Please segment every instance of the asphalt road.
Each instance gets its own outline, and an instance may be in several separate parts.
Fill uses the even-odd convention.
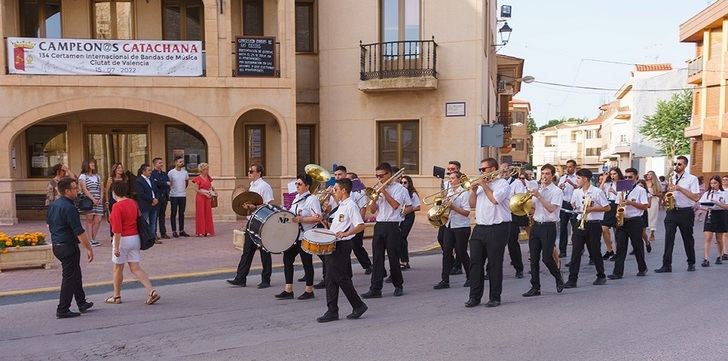
[[[650,271],[647,277],[635,277],[636,262],[628,257],[624,280],[608,281],[607,286],[591,286],[595,270],[583,260],[579,287],[557,294],[551,276],[542,271],[542,296],[528,299],[519,296],[530,287],[528,277],[515,280],[513,268],[506,266],[502,306],[492,309],[481,306],[466,310],[467,290],[461,286],[465,276],[453,276],[450,289],[436,291],[431,288],[439,279],[440,255],[428,255],[412,258],[412,270],[405,271],[405,296],[398,298],[392,297],[393,286],[385,284],[385,298],[367,301],[370,310],[359,320],[343,319],[351,310],[342,294],[340,301],[340,321],[324,324],[315,321],[325,310],[325,291],[317,290],[315,299],[306,301],[278,301],[272,296],[280,291],[283,275],[277,271],[273,277],[274,288],[266,289],[230,287],[220,278],[158,286],[162,298],[156,306],[145,306],[143,289],[133,288],[124,291],[122,305],[103,305],[104,294],[89,296],[97,304],[92,311],[76,319],[56,320],[54,314],[57,299],[44,295],[0,306],[0,360],[113,360],[132,359],[197,360],[465,360],[726,360],[728,348],[726,325],[728,310],[726,283],[728,264],[686,272],[682,244],[678,236],[672,274],[657,275],[652,270],[659,267],[663,243],[660,238],[648,260]],[[355,264],[355,285],[360,292],[367,291],[369,279]],[[696,237],[698,260],[702,259],[702,237]],[[297,295],[304,289],[298,282],[294,287]],[[607,273],[611,272],[614,263],[607,262]]]

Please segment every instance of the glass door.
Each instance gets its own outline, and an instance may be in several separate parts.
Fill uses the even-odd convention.
[[[87,158],[94,158],[97,162],[98,173],[105,179],[110,176],[110,170],[113,165],[118,162],[122,163],[125,169],[130,172],[135,176],[138,168],[144,163],[149,163],[148,127],[145,125],[135,125],[133,126],[95,126],[87,127]]]

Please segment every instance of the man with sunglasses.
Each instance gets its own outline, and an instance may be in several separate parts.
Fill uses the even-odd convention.
[[[627,168],[624,175],[625,180],[632,182],[631,189],[624,191],[624,222],[622,226],[617,225],[616,230],[616,245],[617,251],[613,273],[607,277],[612,280],[623,278],[624,264],[626,258],[628,245],[628,238],[632,245],[638,266],[638,271],[637,276],[645,276],[647,271],[647,267],[644,256],[644,243],[642,239],[642,233],[645,226],[643,222],[642,215],[649,207],[647,190],[637,184],[638,178],[638,171],[634,168]]]
[[[693,206],[700,198],[698,178],[686,172],[688,161],[686,157],[679,155],[673,165],[675,170],[667,190],[673,193],[675,201],[675,209],[667,211],[664,222],[665,228],[665,246],[662,267],[654,271],[657,273],[665,273],[672,272],[672,256],[677,229],[679,228],[683,241],[687,257],[688,271],[695,271],[695,255],[693,231],[694,219],[695,216]]]
[[[385,249],[388,256],[392,282],[395,288],[394,296],[399,298],[403,293],[403,279],[399,261],[400,243],[400,224],[403,220],[401,208],[407,205],[409,201],[407,190],[400,184],[391,180],[387,186],[382,188],[377,201],[369,206],[369,210],[372,214],[376,214],[376,223],[373,230],[372,247],[374,265],[371,280],[370,290],[362,295],[363,298],[381,298],[384,274],[384,259]],[[385,162],[377,166],[375,174],[380,183],[384,183],[389,181],[393,174],[392,166]]]
[[[476,224],[469,240],[471,261],[469,273],[470,283],[469,300],[465,303],[465,307],[473,307],[479,305],[484,292],[484,282],[485,278],[484,269],[486,259],[488,260],[489,288],[489,301],[485,306],[490,307],[496,307],[500,305],[501,299],[503,272],[503,259],[508,239],[511,221],[511,215],[509,205],[510,187],[507,180],[497,176],[493,181],[482,179],[472,185],[469,198],[469,204],[471,208],[476,210]],[[493,157],[482,160],[479,170],[481,174],[493,172],[498,170],[498,163]]]
[[[226,280],[229,284],[242,287],[246,287],[246,279],[252,263],[255,252],[258,248],[253,241],[249,234],[246,231],[243,252],[237,270],[236,277],[231,280]],[[273,192],[271,186],[261,178],[264,170],[263,166],[257,163],[253,163],[248,170],[248,177],[251,181],[248,191],[260,194],[265,205],[273,201]],[[272,273],[272,263],[271,254],[263,249],[259,249],[260,253],[260,257],[263,269],[261,275],[261,283],[256,286],[260,289],[270,287],[270,281]],[[254,210],[258,207],[250,203],[243,205],[250,211]]]

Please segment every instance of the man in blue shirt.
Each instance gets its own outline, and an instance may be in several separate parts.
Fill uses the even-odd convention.
[[[57,184],[58,191],[61,197],[50,204],[47,214],[47,223],[55,257],[62,263],[62,280],[59,303],[56,313],[57,318],[67,318],[76,317],[87,311],[93,306],[93,302],[87,302],[83,288],[80,261],[80,255],[79,242],[83,245],[87,252],[87,259],[89,263],[93,260],[93,251],[84,229],[81,224],[79,213],[74,204],[78,194],[78,186],[75,179],[68,177],[63,177]],[[80,313],[70,311],[71,302],[74,296]]]
[[[159,202],[157,215],[159,232],[162,239],[167,239],[171,238],[166,234],[165,215],[169,198],[171,184],[167,174],[164,170],[164,164],[161,158],[158,157],[153,159],[153,166],[154,168],[152,172],[151,177],[155,193],[158,197]],[[161,241],[157,240],[157,243],[162,243]]]

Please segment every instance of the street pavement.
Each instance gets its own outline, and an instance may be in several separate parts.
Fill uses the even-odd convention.
[[[725,282],[728,265],[715,265],[686,273],[684,250],[678,235],[672,273],[659,275],[651,271],[659,266],[664,242],[661,229],[653,251],[647,258],[650,271],[647,277],[635,277],[636,262],[628,257],[624,280],[611,280],[604,286],[593,286],[594,268],[583,258],[579,287],[556,294],[552,276],[542,271],[542,297],[526,298],[519,296],[530,287],[528,278],[515,279],[512,267],[506,265],[502,306],[490,309],[483,306],[467,309],[462,305],[467,298],[463,275],[451,277],[451,289],[435,291],[431,288],[439,279],[441,256],[427,254],[411,258],[412,269],[405,272],[405,295],[398,298],[392,296],[393,286],[385,283],[384,298],[366,301],[370,310],[359,320],[345,320],[351,309],[344,297],[340,296],[340,321],[319,325],[314,319],[325,312],[325,292],[317,289],[315,300],[274,300],[283,283],[281,271],[274,272],[272,289],[230,287],[224,281],[224,274],[190,282],[181,280],[156,287],[162,297],[157,305],[144,305],[144,289],[126,284],[121,305],[107,305],[102,302],[110,290],[94,288],[88,298],[97,304],[90,312],[76,319],[56,320],[53,314],[57,303],[56,295],[41,293],[28,296],[6,297],[0,309],[0,360],[124,360],[147,359],[174,360],[384,360],[463,360],[726,360],[727,345],[725,327],[727,313]],[[368,289],[369,279],[355,263],[354,284],[361,293]],[[702,225],[695,225],[697,259],[702,260]],[[294,285],[297,296],[304,289],[300,282]],[[606,262],[607,273],[611,272],[614,263]]]

